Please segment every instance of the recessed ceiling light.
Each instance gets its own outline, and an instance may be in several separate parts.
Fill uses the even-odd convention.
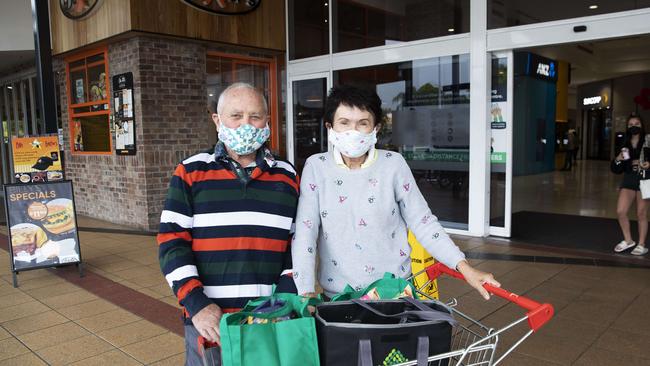
[[[13,89],[13,87],[11,86],[7,86],[7,89]]]
[[[449,27],[448,32],[453,32],[456,30],[454,28],[450,28]]]
[[[598,5],[591,5],[590,4],[589,9],[594,10],[598,8]]]
[[[210,93],[209,96],[212,97],[215,95],[212,93]]]

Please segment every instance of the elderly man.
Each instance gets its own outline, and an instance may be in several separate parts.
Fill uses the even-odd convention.
[[[186,353],[186,365],[201,365],[201,358],[198,352],[197,339],[199,334],[210,341],[219,343],[219,323],[222,313],[238,311],[251,299],[271,294],[273,285],[277,284],[277,292],[295,292],[295,286],[291,277],[291,254],[289,243],[295,217],[299,190],[298,176],[290,163],[276,159],[264,145],[270,134],[268,108],[263,95],[249,84],[239,83],[230,86],[220,96],[217,105],[210,105],[210,113],[218,131],[219,141],[212,150],[189,157],[178,165],[173,175],[162,215],[158,237],[160,266],[165,277],[184,309]]]

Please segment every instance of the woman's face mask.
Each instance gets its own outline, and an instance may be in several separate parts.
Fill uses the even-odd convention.
[[[262,128],[257,128],[250,124],[243,124],[237,128],[227,128],[224,124],[220,124],[218,135],[219,139],[231,150],[238,155],[248,155],[258,150],[268,139],[270,135],[270,129],[268,124]]]
[[[628,134],[632,135],[636,135],[641,133],[641,127],[639,126],[629,126],[627,130]]]
[[[330,128],[328,138],[331,143],[344,155],[351,158],[357,158],[362,156],[367,153],[372,146],[377,142],[377,132],[373,129],[371,133],[363,133],[356,130],[349,130],[341,132],[337,132],[332,128]]]

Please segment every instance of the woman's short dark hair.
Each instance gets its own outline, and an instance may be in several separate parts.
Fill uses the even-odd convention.
[[[324,119],[324,123],[333,123],[334,115],[340,105],[344,105],[350,107],[356,107],[362,110],[370,112],[374,117],[374,125],[381,123],[382,117],[381,100],[377,94],[372,90],[351,86],[340,85],[332,88],[329,93],[325,104]]]

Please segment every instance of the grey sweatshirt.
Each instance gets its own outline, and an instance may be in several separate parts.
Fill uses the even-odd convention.
[[[363,169],[351,170],[336,163],[332,152],[315,154],[307,160],[302,174],[295,235],[292,244],[293,275],[299,294],[315,291],[317,252],[319,260],[319,282],[328,296],[342,291],[347,284],[360,290],[381,277],[386,271],[405,278],[411,274],[410,246],[407,241],[407,227],[413,232],[418,240],[435,259],[454,269],[465,256],[451,240],[429,208],[417,185],[409,167],[400,153],[377,149],[377,158],[373,163]]]

